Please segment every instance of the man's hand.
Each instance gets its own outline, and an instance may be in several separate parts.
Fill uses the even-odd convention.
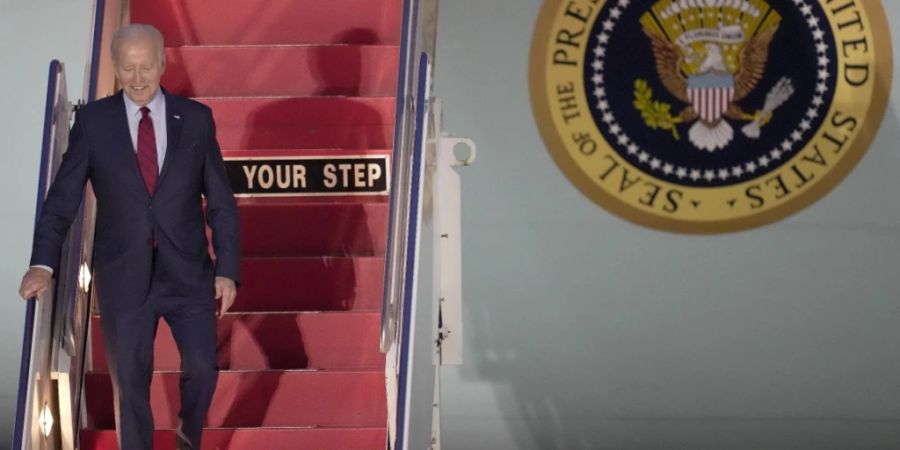
[[[38,267],[32,267],[24,275],[20,286],[19,293],[22,298],[26,300],[37,297],[47,290],[49,288],[52,276],[51,272],[45,269]]]
[[[218,315],[221,317],[228,311],[233,304],[236,296],[236,287],[234,281],[226,277],[216,276],[215,279],[215,298],[220,301],[221,307]]]

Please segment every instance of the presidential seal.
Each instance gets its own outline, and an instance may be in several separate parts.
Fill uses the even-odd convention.
[[[848,174],[871,143],[884,114],[891,83],[892,57],[884,11],[876,0],[545,0],[532,45],[530,72],[533,110],[546,145],[563,172],[580,190],[603,207],[627,219],[653,228],[690,233],[711,233],[746,229],[782,219],[822,197]]]

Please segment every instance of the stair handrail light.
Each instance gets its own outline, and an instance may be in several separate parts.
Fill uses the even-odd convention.
[[[54,423],[53,415],[48,404],[46,401],[39,417],[38,422],[40,427],[41,433],[45,438],[49,438],[52,432]]]

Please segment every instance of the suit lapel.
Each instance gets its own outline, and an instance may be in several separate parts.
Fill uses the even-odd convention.
[[[167,140],[166,153],[157,186],[157,190],[168,172],[176,155],[180,141],[182,130],[183,121],[181,113],[180,103],[178,98],[171,95],[163,89],[166,101],[166,126]]]

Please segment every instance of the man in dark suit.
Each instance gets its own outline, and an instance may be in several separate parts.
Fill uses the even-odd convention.
[[[70,135],[69,146],[45,202],[35,232],[30,269],[26,272],[19,291],[23,298],[32,298],[48,288],[54,270],[58,270],[62,243],[79,206],[85,184],[90,179],[97,201],[94,266],[95,287],[101,313],[101,328],[113,378],[119,447],[123,450],[152,450],[153,420],[148,397],[152,372],[153,342],[159,318],[168,321],[182,358],[180,425],[175,437],[177,449],[199,449],[203,422],[216,386],[216,298],[221,301],[220,313],[225,313],[234,301],[239,274],[239,229],[236,205],[227,179],[210,108],[199,103],[167,93],[158,85],[166,65],[162,35],[149,25],[130,25],[118,31],[112,41],[113,68],[123,91],[80,108]],[[211,226],[215,265],[208,254],[205,224]],[[206,216],[202,208],[202,196],[206,198]]]

